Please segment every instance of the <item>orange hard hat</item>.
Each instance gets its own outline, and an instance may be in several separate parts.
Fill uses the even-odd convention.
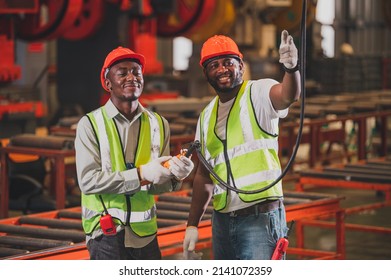
[[[106,77],[107,71],[114,63],[124,59],[134,59],[138,61],[141,66],[143,73],[144,71],[145,62],[145,58],[143,55],[136,53],[133,51],[127,48],[119,46],[119,47],[111,51],[106,57],[102,68],[100,78],[101,76],[101,83],[103,88],[107,91],[109,91],[104,82]]]
[[[230,38],[226,36],[222,35],[215,35],[206,41],[205,41],[203,45],[201,51],[201,55],[200,64],[203,68],[205,62],[210,59],[219,56],[232,55],[240,57],[242,60],[243,56],[241,52],[240,52],[236,43]]]

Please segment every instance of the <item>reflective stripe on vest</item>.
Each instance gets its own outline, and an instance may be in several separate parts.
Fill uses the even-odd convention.
[[[102,194],[103,201],[109,213],[113,216],[114,220],[117,224],[125,224],[129,223],[134,232],[140,236],[145,236],[154,234],[157,230],[156,211],[154,196],[147,193],[150,186],[141,186],[141,190],[130,197],[130,202],[131,210],[127,205],[127,196],[123,195],[109,194]],[[125,160],[121,142],[114,120],[108,117],[105,108],[102,107],[88,114],[99,142],[99,146],[102,160],[102,172],[113,172],[126,170]],[[140,122],[140,130],[137,149],[135,157],[135,166],[137,167],[148,162],[152,159],[159,157],[164,139],[164,129],[161,117],[148,111],[141,113]],[[99,195],[86,195],[82,194],[82,217],[83,227],[86,233],[90,234],[94,229],[99,228],[99,219],[104,210]],[[130,221],[125,220],[130,216]],[[130,209],[131,211],[130,215],[127,214]]]
[[[220,177],[231,185],[241,190],[251,191],[259,189],[273,182],[281,173],[281,169],[278,154],[278,141],[277,136],[271,135],[265,132],[259,127],[250,97],[251,83],[245,81],[242,85],[229,113],[226,128],[226,145],[216,136],[215,129],[217,120],[218,104],[219,100],[217,96],[201,113],[200,131],[202,147],[202,152],[215,171]],[[248,202],[270,198],[282,197],[282,186],[280,181],[275,185],[266,191],[255,194],[245,194],[239,193],[239,196],[243,201]],[[227,192],[224,187],[220,187],[217,181],[211,176],[215,186],[213,203],[216,210],[221,210],[225,208],[227,201]]]

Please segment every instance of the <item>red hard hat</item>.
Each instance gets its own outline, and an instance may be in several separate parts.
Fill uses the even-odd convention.
[[[203,68],[205,62],[210,59],[218,56],[231,55],[235,55],[243,59],[243,55],[240,52],[236,43],[230,38],[226,36],[222,35],[215,35],[208,39],[203,45],[201,51],[201,55],[200,64]]]
[[[144,71],[145,62],[145,58],[143,55],[136,53],[130,49],[119,46],[119,47],[111,51],[106,57],[102,68],[100,78],[101,76],[101,82],[102,86],[105,90],[109,92],[109,90],[106,86],[104,82],[105,80],[105,75],[106,69],[110,68],[114,63],[120,60],[127,59],[137,59],[142,68],[142,71]]]

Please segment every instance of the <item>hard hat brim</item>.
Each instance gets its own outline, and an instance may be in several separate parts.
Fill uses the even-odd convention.
[[[236,59],[240,61],[242,58],[242,56],[235,53],[229,52],[218,55],[212,55],[208,57],[206,57],[200,61],[200,66],[204,68],[212,61],[216,59],[219,59],[225,57],[231,57]]]

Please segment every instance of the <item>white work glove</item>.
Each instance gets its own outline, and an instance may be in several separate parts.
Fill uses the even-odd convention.
[[[184,156],[180,156],[179,158],[177,157],[172,157],[168,164],[170,164],[169,169],[174,176],[179,180],[182,180],[189,176],[189,175],[192,171],[194,167],[194,163],[188,158]]]
[[[285,68],[289,70],[294,68],[297,66],[298,58],[298,51],[294,43],[292,36],[285,30],[283,30],[281,34],[281,42],[279,50],[280,57],[279,62],[283,64]]]
[[[183,242],[183,258],[187,260],[197,260],[201,259],[202,255],[203,255],[202,252],[196,252],[194,251],[196,243],[197,243],[198,239],[198,228],[193,226],[190,226],[186,228],[184,241]]]
[[[151,161],[146,164],[139,167],[140,171],[140,181],[148,181],[154,184],[162,184],[172,179],[172,175],[170,171],[170,170],[162,166],[162,163],[171,159],[171,156],[163,156]]]

